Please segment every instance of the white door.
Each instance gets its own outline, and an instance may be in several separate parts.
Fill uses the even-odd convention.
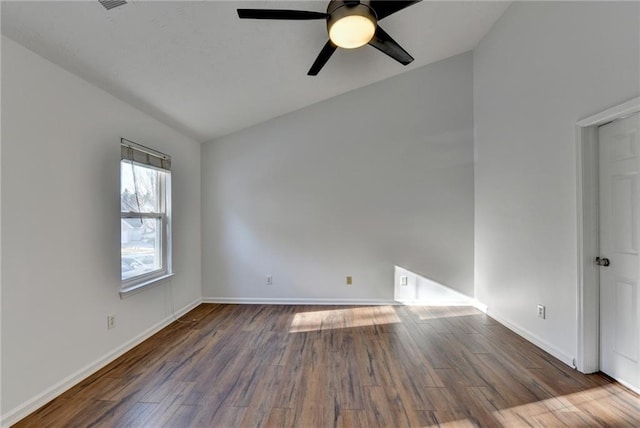
[[[638,282],[640,278],[639,236],[640,228],[640,185],[639,181],[640,163],[640,113],[599,127],[600,233],[600,260],[594,262],[600,264],[600,370],[634,389],[640,390],[640,297]]]

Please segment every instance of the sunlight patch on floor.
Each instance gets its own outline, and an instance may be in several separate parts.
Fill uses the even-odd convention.
[[[366,327],[387,324],[402,323],[392,306],[371,306],[365,307],[338,309],[319,311],[302,312],[294,315],[289,332],[292,333],[316,331],[347,328]]]
[[[427,320],[434,319],[481,315],[483,313],[472,306],[433,306],[419,305],[413,306],[408,306],[409,311],[416,315],[421,320]]]
[[[496,410],[491,413],[495,420],[497,426],[518,428],[528,424],[545,427],[566,426],[629,426],[630,420],[624,417],[625,410],[630,415],[635,415],[640,409],[640,397],[629,400],[629,395],[621,399],[623,389],[618,385],[610,384],[573,393],[550,398],[512,407]],[[445,421],[438,424],[424,426],[423,428],[442,427],[452,428],[478,426],[467,418]],[[484,402],[487,407],[496,404],[489,401]],[[616,409],[615,413],[609,409]]]
[[[621,406],[621,399],[617,396],[621,391],[619,386],[612,384],[573,393],[508,408],[496,410],[492,413],[500,423],[506,426],[514,426],[520,421],[530,419],[546,425],[551,424],[588,424],[594,421],[590,415],[597,415],[598,422],[605,423],[609,426],[625,426],[628,422],[620,413],[606,411],[607,409]],[[636,412],[640,407],[640,396],[635,403],[629,403],[631,407],[635,407]]]

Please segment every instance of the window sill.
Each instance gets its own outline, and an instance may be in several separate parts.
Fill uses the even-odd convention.
[[[144,282],[139,283],[121,288],[119,293],[121,299],[127,298],[140,292],[146,289],[157,285],[161,282],[174,276],[174,273],[168,273],[148,280]]]

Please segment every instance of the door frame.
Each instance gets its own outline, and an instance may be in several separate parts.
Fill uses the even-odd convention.
[[[599,371],[599,271],[593,261],[599,254],[598,192],[599,188],[598,153],[598,126],[629,115],[640,112],[640,96],[624,103],[578,121],[575,127],[576,142],[577,204],[577,266],[578,270],[577,299],[577,318],[578,334],[575,366],[580,372],[591,373]]]

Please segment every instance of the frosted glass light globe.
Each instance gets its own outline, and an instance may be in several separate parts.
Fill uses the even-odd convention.
[[[360,47],[368,43],[374,36],[376,28],[376,24],[367,17],[359,15],[349,15],[339,19],[330,26],[329,31],[329,37],[334,44],[342,48],[351,49]]]

